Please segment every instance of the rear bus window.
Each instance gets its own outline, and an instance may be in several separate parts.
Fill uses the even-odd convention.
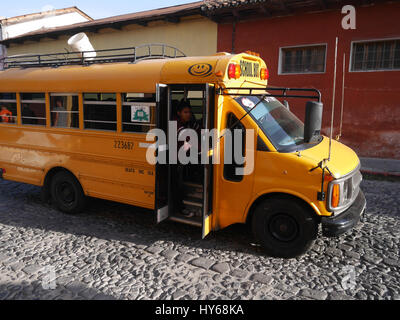
[[[86,93],[83,95],[84,103],[84,129],[90,129],[112,131],[116,131],[117,127],[116,104],[116,94],[104,93]]]
[[[0,93],[0,123],[15,124],[17,123],[17,111],[16,94],[14,93]]]
[[[155,97],[153,94],[137,93],[127,93],[122,96],[123,105],[122,108],[122,130],[125,132],[129,132],[146,133],[150,130],[155,127]]]
[[[50,99],[51,121],[51,127],[68,128],[79,128],[79,99],[77,94],[51,94]]]
[[[46,126],[46,113],[45,93],[22,93],[21,96],[22,121],[22,124],[27,125],[33,125]]]

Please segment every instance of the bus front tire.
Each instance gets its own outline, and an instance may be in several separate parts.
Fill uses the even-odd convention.
[[[252,222],[252,227],[254,236],[264,248],[267,254],[274,257],[289,258],[293,258],[303,254],[311,247],[318,233],[318,224],[314,216],[315,214],[306,208],[300,202],[287,198],[273,198],[262,201],[255,210]]]
[[[84,208],[85,204],[85,196],[82,188],[80,184],[75,177],[71,174],[67,172],[59,172],[52,178],[50,187],[51,197],[56,207],[61,211],[68,214],[77,214],[81,212]]]

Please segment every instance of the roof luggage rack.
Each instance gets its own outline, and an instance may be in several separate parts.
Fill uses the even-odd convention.
[[[69,65],[85,65],[121,62],[135,63],[142,60],[155,59],[182,58],[187,56],[182,51],[174,47],[163,44],[147,44],[134,47],[109,49],[90,51],[72,52],[45,54],[22,55],[6,57],[0,60],[0,64],[3,63],[4,69],[17,68],[51,67],[57,67]]]
[[[236,91],[236,94],[246,96],[257,96],[285,98],[300,98],[315,99],[321,103],[321,93],[318,89],[312,88],[296,88],[274,87],[257,88],[253,87],[227,87],[225,88],[219,88],[216,94],[225,95],[231,95],[230,90]],[[270,91],[268,92],[274,91],[279,93],[270,93],[268,94],[264,93],[260,93],[260,91]],[[288,94],[288,92],[295,92],[295,94]]]

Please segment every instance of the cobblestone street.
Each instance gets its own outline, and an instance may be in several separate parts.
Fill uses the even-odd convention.
[[[300,258],[288,260],[272,258],[264,255],[260,247],[254,245],[246,227],[236,226],[214,233],[201,241],[201,229],[171,222],[154,225],[152,215],[132,207],[100,200],[91,199],[84,214],[77,216],[67,216],[40,201],[40,188],[6,181],[0,181],[0,299],[400,299],[400,213],[399,206],[400,182],[366,180],[361,184],[367,198],[367,220],[350,233],[335,239],[319,238],[310,252]]]

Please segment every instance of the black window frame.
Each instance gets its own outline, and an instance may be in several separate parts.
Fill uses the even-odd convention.
[[[24,92],[20,94],[21,116],[21,125],[37,126],[42,127],[46,127],[47,123],[46,102],[46,93],[42,92]],[[43,105],[44,109],[44,117],[39,117],[30,115],[26,116],[25,110],[27,110],[24,108],[25,104],[32,104]],[[43,124],[36,123],[32,123],[36,120],[44,120]],[[29,99],[24,97],[28,95],[32,95]],[[29,108],[30,112],[33,110]],[[29,121],[24,121],[24,119],[26,119]],[[38,96],[40,96],[39,100]]]
[[[79,94],[77,93],[49,93],[50,111],[50,127],[54,129],[71,129],[75,130],[80,128],[79,121],[79,113],[80,115],[79,106]],[[77,114],[77,119],[71,119],[71,122],[74,122],[75,126],[55,126],[53,123],[53,114],[56,113],[60,113],[60,111],[54,111],[53,108],[54,106],[52,102],[52,98],[57,99],[57,97],[63,97],[62,98],[70,96],[77,98],[77,109],[75,110],[70,111],[66,110],[65,113],[73,114]]]
[[[134,134],[147,134],[151,130],[156,128],[156,95],[152,93],[138,93],[131,92],[127,93],[121,93],[121,125],[123,133]],[[128,114],[132,114],[130,110],[132,106],[141,106],[150,108],[150,117],[149,122],[142,122],[138,121],[136,122],[128,121],[129,117],[127,117]],[[128,97],[128,95],[138,95],[135,97]],[[132,130],[127,128],[134,128]]]
[[[224,163],[223,176],[225,180],[232,182],[239,182],[243,181],[244,177],[243,175],[236,175],[236,168],[243,168],[245,164],[239,164],[241,165],[235,163],[234,154],[234,148],[231,149],[232,155],[232,164],[225,164],[226,151],[225,146],[225,140],[224,143]],[[234,146],[234,140],[233,142],[234,137],[233,130],[237,129],[236,126],[240,126],[244,133],[242,137],[242,156],[245,157],[246,155],[246,128],[242,122],[239,119],[233,112],[229,112],[226,116],[226,123],[225,127],[227,131],[229,128],[232,133],[232,146]],[[231,125],[236,123],[234,128],[230,129],[231,126]]]
[[[117,114],[117,105],[118,107],[117,98],[117,93],[103,92],[86,92],[82,93],[83,107],[83,130],[89,130],[107,132],[117,132],[118,127]],[[103,120],[99,119],[87,119],[86,116],[92,117],[92,113],[87,111],[92,108],[101,107],[101,106],[114,108],[115,111],[113,119],[116,121],[110,120],[104,120],[109,118],[109,117],[104,110],[101,110],[101,117],[104,118]],[[108,99],[104,100],[102,99],[102,95],[114,95],[116,99],[110,100]],[[97,95],[97,100],[86,99],[85,95]],[[96,128],[90,126],[92,125],[87,126],[87,123],[95,124],[99,124],[102,128]],[[109,124],[111,128],[106,128]]]
[[[0,123],[2,124],[13,125],[17,125],[18,121],[18,111],[17,94],[12,92],[0,92],[0,110],[1,112],[1,107],[4,106],[12,113],[12,116],[8,116],[14,120],[12,122],[8,122],[2,121],[2,118],[0,118]],[[12,111],[15,109],[15,115]],[[10,104],[14,105],[11,108]],[[11,95],[8,98],[7,95]],[[12,109],[14,109],[13,110],[9,110]]]

